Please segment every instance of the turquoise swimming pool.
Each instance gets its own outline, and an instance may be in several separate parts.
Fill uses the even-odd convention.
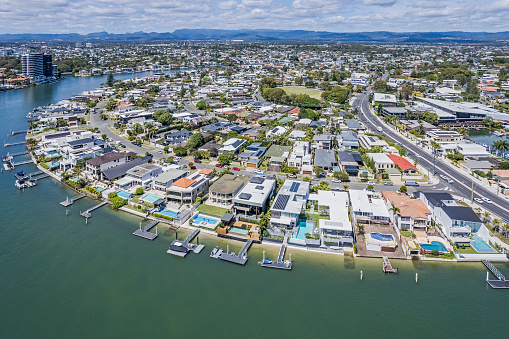
[[[230,227],[229,232],[231,232],[247,235],[248,233],[248,231],[244,229],[236,227]]]
[[[478,253],[497,253],[497,251],[475,234],[473,234],[473,236],[470,242],[471,247],[475,249]]]
[[[145,194],[139,199],[148,202],[153,203],[161,198],[155,195],[149,194]]]
[[[173,218],[179,214],[178,212],[174,212],[170,210],[166,209],[162,209],[156,212],[157,213],[170,217],[172,217]]]
[[[422,248],[427,251],[430,251],[437,250],[441,252],[447,252],[447,248],[441,243],[437,241],[434,241],[430,243],[432,244],[420,244],[421,248]]]
[[[296,238],[301,240],[305,240],[306,238],[306,233],[311,233],[313,229],[313,224],[309,222],[300,222],[299,224],[299,228],[295,237]]]
[[[219,220],[214,218],[206,217],[197,213],[193,218],[193,223],[196,223],[205,222],[212,225],[215,225]]]

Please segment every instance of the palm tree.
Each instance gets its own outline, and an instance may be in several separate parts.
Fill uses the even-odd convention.
[[[489,221],[490,217],[490,213],[486,211],[482,214],[482,215],[484,219],[484,222],[487,223]]]
[[[393,204],[392,203],[391,209],[390,209],[394,215],[395,215],[400,212],[401,212],[400,209]]]
[[[495,141],[492,146],[493,149],[497,150],[497,156],[499,151],[503,152],[509,150],[509,145],[508,141],[504,140],[498,140],[500,141]]]
[[[495,233],[495,234],[499,231],[499,227],[500,221],[499,219],[494,219],[493,222]]]
[[[345,184],[341,187],[343,187],[344,191],[348,191],[349,187],[349,185]]]

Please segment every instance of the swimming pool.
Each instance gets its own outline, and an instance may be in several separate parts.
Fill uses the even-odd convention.
[[[371,233],[370,234],[371,238],[372,238],[379,241],[394,241],[394,237],[392,235],[388,234],[382,234],[378,232],[373,232]]]
[[[300,221],[299,226],[296,236],[294,237],[301,240],[305,240],[306,238],[306,233],[310,233],[311,235],[313,228],[313,224],[309,222],[301,222]]]
[[[249,232],[245,229],[240,228],[236,227],[230,227],[229,232],[239,233],[242,234],[247,235],[248,233]]]
[[[193,217],[193,223],[199,223],[204,222],[213,225],[215,225],[219,220],[217,219],[203,216],[198,213]]]
[[[488,244],[478,236],[474,233],[473,236],[470,242],[471,247],[475,249],[478,253],[496,253],[498,252],[494,249]]]
[[[428,251],[439,250],[437,251],[443,252],[447,252],[447,250],[445,246],[441,243],[437,241],[432,241],[431,244],[420,244],[420,247],[425,250]]]
[[[172,217],[173,218],[179,214],[178,212],[174,212],[170,210],[166,209],[162,209],[156,212],[157,213],[170,217]]]
[[[149,194],[145,194],[139,199],[143,201],[153,203],[161,198],[155,195]]]
[[[129,199],[131,196],[131,194],[127,192],[123,191],[118,191],[117,194],[117,196],[122,198],[125,199]]]

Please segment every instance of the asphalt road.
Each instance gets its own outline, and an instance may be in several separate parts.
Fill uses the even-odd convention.
[[[438,175],[446,175],[454,180],[454,184],[446,184],[455,194],[470,199],[472,188],[472,177],[457,171],[448,166],[437,159],[434,162],[434,157],[430,154],[411,143],[404,137],[394,132],[388,127],[370,110],[367,94],[359,94],[353,103],[353,107],[358,109],[360,113],[359,117],[362,122],[374,132],[378,126],[383,127],[383,133],[389,140],[404,147],[409,155],[417,156],[419,162],[423,167],[433,170],[435,162],[435,173]],[[504,199],[474,182],[474,198],[480,198],[485,197],[490,199],[494,203],[490,204],[484,203],[482,207],[488,211],[505,220],[509,220],[509,215],[508,202]]]

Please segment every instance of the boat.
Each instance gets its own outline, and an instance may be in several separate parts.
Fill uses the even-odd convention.
[[[37,184],[36,181],[32,180],[28,179],[30,180],[16,180],[15,185],[16,188],[20,189],[29,188],[34,186]]]
[[[223,252],[224,251],[217,246],[215,246],[211,252],[210,257],[215,258],[219,258],[219,257]]]

